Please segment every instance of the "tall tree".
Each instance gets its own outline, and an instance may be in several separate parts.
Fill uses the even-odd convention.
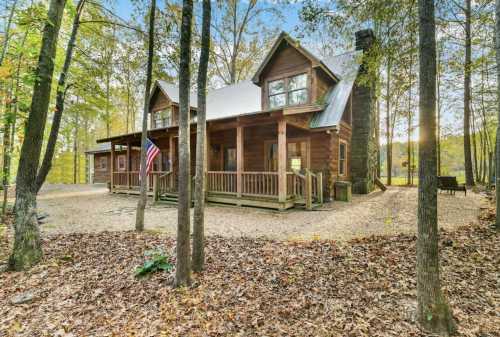
[[[196,156],[195,195],[195,205],[193,221],[193,248],[192,267],[195,272],[199,272],[203,270],[204,262],[204,217],[205,195],[205,186],[206,148],[206,97],[207,75],[210,46],[210,32],[211,10],[211,4],[210,0],[203,0],[203,9],[202,30],[200,59],[198,71],[198,75],[197,114],[197,133]]]
[[[470,186],[474,186],[474,179],[472,159],[471,148],[471,139],[470,133],[471,129],[470,125],[471,119],[471,72],[472,68],[471,53],[471,46],[472,42],[471,35],[471,0],[466,0],[466,6],[464,10],[465,16],[465,52],[464,75],[464,118],[463,122],[464,128],[464,151],[465,171],[466,185]]]
[[[217,9],[214,13],[212,24],[213,31],[212,42],[214,46],[211,51],[213,70],[213,75],[227,85],[237,83],[251,76],[257,63],[270,43],[274,35],[277,22],[271,22],[267,19],[266,14],[272,14],[275,18],[279,18],[281,14],[275,6],[268,6],[264,1],[251,0],[247,1],[239,0],[216,0]]]
[[[437,208],[437,165],[436,142],[436,53],[435,30],[434,0],[419,0],[419,62],[420,66],[419,127],[420,136],[419,155],[418,213],[417,262],[417,294],[418,306],[417,311],[419,323],[427,330],[447,336],[454,332],[455,326],[449,306],[441,289],[439,267]]]
[[[151,88],[154,50],[154,30],[156,6],[156,0],[151,0],[151,7],[149,17],[148,57],[144,102],[144,106],[142,122],[141,147],[141,155],[140,159],[141,163],[140,168],[140,196],[138,202],[136,214],[136,222],[135,227],[137,231],[143,231],[144,227],[144,215],[147,198],[147,182],[146,153],[147,131],[147,119],[149,111],[149,97]]]
[[[190,175],[190,127],[189,123],[190,111],[190,69],[193,2],[192,0],[183,0],[181,32],[180,47],[179,88],[179,165],[178,185],[179,187],[178,204],[178,220],[177,229],[175,286],[178,287],[190,285],[191,279],[190,241],[190,205],[191,201],[190,194],[191,186]]]
[[[72,31],[67,45],[65,58],[62,70],[59,76],[56,97],[56,104],[51,127],[50,133],[41,166],[37,175],[36,184],[37,194],[42,186],[51,168],[59,132],[62,117],[64,110],[64,106],[66,95],[68,88],[66,82],[73,56],[74,49],[78,32],[80,25],[80,19],[83,9],[86,0],[80,0],[77,5],[75,15],[73,19]]]
[[[21,150],[16,185],[15,217],[14,226],[15,233],[13,250],[9,259],[9,267],[14,270],[20,270],[28,268],[37,263],[42,256],[42,251],[36,209],[36,180],[40,157],[44,130],[46,122],[50,96],[58,36],[65,5],[65,0],[51,0],[42,36],[42,43],[35,75],[35,82],[29,115],[26,126],[25,137]]]
[[[495,34],[496,52],[497,74],[497,119],[496,142],[495,171],[496,189],[496,229],[500,230],[500,166],[500,0],[496,0],[496,17]]]

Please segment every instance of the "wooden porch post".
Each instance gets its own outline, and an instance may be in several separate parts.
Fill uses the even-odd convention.
[[[170,165],[169,169],[172,173],[170,175],[170,185],[173,189],[175,185],[174,178],[174,152],[174,145],[175,147],[174,141],[174,137],[175,136],[171,135],[169,137],[169,155]]]
[[[127,179],[127,189],[129,189],[130,191],[131,185],[131,177],[130,173],[131,169],[131,149],[130,142],[127,142],[127,159],[126,163]]]
[[[287,189],[286,182],[286,169],[287,165],[286,142],[286,121],[282,118],[278,123],[278,196],[279,202],[285,202],[286,200]]]
[[[111,152],[110,175],[110,191],[113,192],[114,186],[114,180],[115,162],[115,144],[113,143],[111,143]]]
[[[207,185],[208,187],[207,181],[208,177],[208,173],[210,166],[209,162],[210,156],[210,152],[209,154],[210,148],[210,141],[208,124],[207,124],[205,132],[205,140],[204,145],[205,143],[204,156],[204,183],[204,187],[203,189],[205,193],[206,196],[207,192]]]
[[[241,199],[242,191],[242,176],[244,165],[243,147],[244,143],[243,132],[243,127],[239,125],[237,127],[236,143],[237,159],[237,197]]]

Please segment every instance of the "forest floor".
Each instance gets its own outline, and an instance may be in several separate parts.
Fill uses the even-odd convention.
[[[332,202],[315,211],[293,210],[282,212],[252,208],[208,205],[206,211],[205,227],[207,235],[220,235],[226,237],[263,237],[282,240],[327,239],[346,240],[373,235],[390,235],[402,233],[416,233],[417,188],[401,187],[391,187],[385,192],[378,191],[367,195],[354,195],[352,203]],[[49,234],[92,233],[107,231],[133,230],[134,226],[137,196],[109,194],[105,188],[86,185],[48,185],[43,189],[38,201],[41,212],[49,214],[42,226],[43,233]],[[452,229],[476,221],[480,208],[485,206],[485,198],[479,194],[470,192],[465,197],[463,193],[451,195],[445,193],[439,194],[439,224],[442,229]],[[145,221],[147,230],[175,235],[177,219],[177,209],[165,204],[147,207]]]
[[[94,233],[48,234],[43,235],[44,258],[41,263],[27,272],[0,272],[0,336],[222,336],[423,336],[429,336],[420,331],[415,323],[416,280],[415,269],[415,236],[411,234],[380,236],[344,241],[314,240],[281,241],[259,238],[226,238],[214,235],[207,238],[206,270],[201,274],[194,275],[192,288],[171,289],[172,274],[163,272],[139,279],[134,276],[134,269],[144,262],[144,251],[161,247],[167,252],[173,265],[174,239],[164,234],[149,232],[138,234],[132,231]],[[443,286],[458,324],[459,336],[500,337],[500,289],[499,285],[500,265],[498,246],[499,234],[489,226],[493,215],[488,212],[480,223],[440,232],[441,273]],[[7,251],[8,243],[5,236],[0,242],[0,256]]]

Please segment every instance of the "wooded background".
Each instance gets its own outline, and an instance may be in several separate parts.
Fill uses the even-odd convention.
[[[282,1],[278,3],[230,0],[214,2],[212,13],[212,37],[208,75],[208,88],[216,88],[250,78],[284,24],[295,27],[289,33],[299,38],[304,45],[320,56],[340,53],[353,49],[354,31],[368,27],[374,28],[379,43],[371,61],[378,64],[377,82],[379,133],[381,148],[381,176],[401,177],[395,183],[406,183],[409,162],[416,166],[417,113],[418,104],[417,5],[415,0],[371,1],[337,0],[318,3],[310,0],[300,2]],[[48,182],[86,183],[86,162],[85,151],[95,146],[96,139],[116,134],[138,131],[142,110],[146,65],[147,12],[148,2],[133,0],[128,17],[118,15],[121,2],[87,1],[84,7],[73,60],[67,80],[66,104],[52,169],[48,177]],[[438,93],[438,113],[440,161],[440,173],[458,176],[465,181],[465,163],[470,151],[474,180],[485,182],[489,175],[489,154],[494,151],[495,114],[497,101],[494,50],[494,1],[442,0],[437,3]],[[18,157],[34,83],[33,74],[41,44],[41,31],[47,11],[47,1],[23,0],[5,0],[1,3],[0,34],[0,113],[2,120],[2,154],[6,147],[13,155],[11,181],[15,178]],[[181,11],[181,1],[160,1],[157,10],[155,42],[154,78],[178,83],[179,32]],[[76,3],[68,2],[59,39],[52,89],[54,97],[72,24]],[[201,3],[196,2],[194,9],[193,61],[199,58],[200,43]],[[48,116],[51,122],[55,103],[52,98]],[[470,134],[470,149],[466,145]],[[6,138],[13,140],[12,148]]]

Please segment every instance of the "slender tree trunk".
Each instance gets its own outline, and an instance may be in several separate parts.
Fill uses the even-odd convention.
[[[411,159],[411,148],[412,126],[412,116],[413,118],[412,109],[412,79],[413,57],[413,30],[410,35],[411,44],[411,48],[410,55],[408,77],[409,75],[408,108],[408,119],[407,142],[407,185],[411,185],[412,170]]]
[[[466,0],[465,19],[466,19],[465,26],[465,52],[464,75],[464,148],[465,170],[466,186],[474,186],[474,179],[472,159],[471,149],[470,130],[471,114],[470,110],[471,106],[471,53],[471,0]]]
[[[178,287],[191,285],[190,237],[190,205],[191,201],[190,196],[191,185],[190,172],[190,127],[189,123],[190,111],[189,93],[190,89],[190,70],[191,48],[191,30],[193,6],[193,0],[183,0],[180,48],[179,87],[179,105],[180,109],[179,118],[179,165],[178,184],[179,188],[178,207],[178,220],[176,250],[177,256],[176,263],[175,286]]]
[[[14,1],[10,10],[4,35],[2,50],[0,54],[0,66],[2,66],[8,47],[8,44],[10,40],[10,30],[12,23],[15,11],[17,6],[18,0],[14,0]]]
[[[391,124],[391,101],[390,97],[391,89],[391,73],[392,61],[390,57],[388,57],[387,64],[387,72],[386,95],[386,138],[387,142],[386,147],[387,181],[387,185],[391,186],[392,182],[392,147]]]
[[[500,230],[500,165],[500,71],[497,70],[497,122],[496,139],[495,154],[496,152],[495,161],[495,182],[496,190],[495,188],[496,198],[496,221],[495,226],[497,230]],[[495,35],[496,59],[497,69],[500,69],[500,0],[496,0],[496,14]]]
[[[475,114],[475,110],[471,107],[470,111],[471,129],[472,133],[471,137],[472,143],[473,167],[473,171],[477,181],[479,178],[478,162],[477,145],[476,137],[477,133]]]
[[[417,265],[417,293],[418,307],[417,311],[419,323],[428,331],[447,336],[455,331],[455,326],[452,317],[451,311],[441,290],[439,270],[438,234],[437,211],[437,194],[436,117],[436,54],[435,33],[434,0],[419,0],[419,31],[420,87],[419,108],[420,112],[419,125],[420,136],[419,157],[418,212]]]
[[[438,176],[441,176],[441,48],[438,48],[437,51],[437,89],[437,172]]]
[[[74,131],[73,152],[73,184],[77,184],[78,172],[79,172],[78,167],[78,140],[79,122],[79,118],[78,109],[75,114],[75,126]]]
[[[148,57],[145,92],[144,99],[144,107],[142,121],[141,148],[140,163],[140,196],[138,202],[136,214],[136,222],[135,227],[136,231],[143,231],[144,227],[144,215],[147,198],[147,190],[146,153],[147,131],[147,122],[149,111],[149,101],[152,79],[152,74],[154,50],[154,30],[156,7],[156,0],[151,0],[151,5],[149,21],[148,52]]]
[[[35,82],[30,111],[27,122],[25,137],[21,150],[17,176],[14,229],[15,231],[13,251],[9,259],[9,267],[14,270],[21,270],[29,268],[38,262],[42,256],[42,251],[36,211],[36,179],[40,158],[44,130],[46,122],[50,96],[58,36],[66,0],[51,0],[45,25],[43,31],[41,48],[37,68],[35,72]]]
[[[71,33],[66,50],[66,53],[63,67],[59,76],[56,97],[56,104],[49,137],[40,169],[38,171],[36,182],[36,192],[38,193],[46,179],[52,165],[53,156],[55,151],[57,141],[62,117],[64,110],[65,97],[69,86],[66,85],[66,80],[70,67],[72,59],[74,47],[76,43],[76,38],[79,30],[81,13],[86,0],[80,0],[77,5]]]
[[[195,191],[195,203],[193,223],[193,248],[192,267],[194,272],[201,272],[204,267],[204,218],[205,196],[205,169],[206,165],[205,154],[206,139],[207,134],[206,127],[206,95],[207,75],[210,47],[211,0],[203,0],[203,15],[200,59],[198,71],[197,125],[196,162]]]
[[[12,114],[9,119],[11,122],[9,126],[8,132],[10,139],[8,142],[9,145],[8,148],[4,146],[3,180],[3,196],[2,213],[3,217],[6,213],[9,186],[11,177],[10,178],[11,170],[11,163],[12,155],[14,148],[15,137],[16,131],[16,124],[18,108],[18,97],[20,82],[21,66],[24,54],[23,49],[28,36],[29,30],[26,30],[21,43],[21,51],[18,56],[18,60],[16,68],[16,79],[14,89],[13,106],[13,110]]]
[[[10,176],[11,154],[10,150],[12,146],[10,142],[11,140],[10,130],[13,123],[13,115],[12,111],[13,107],[12,98],[12,94],[15,89],[12,86],[11,89],[7,95],[6,107],[4,115],[3,154],[3,175],[2,179],[3,191],[4,192],[3,197],[2,216],[5,216],[7,209],[8,188],[10,181]]]

